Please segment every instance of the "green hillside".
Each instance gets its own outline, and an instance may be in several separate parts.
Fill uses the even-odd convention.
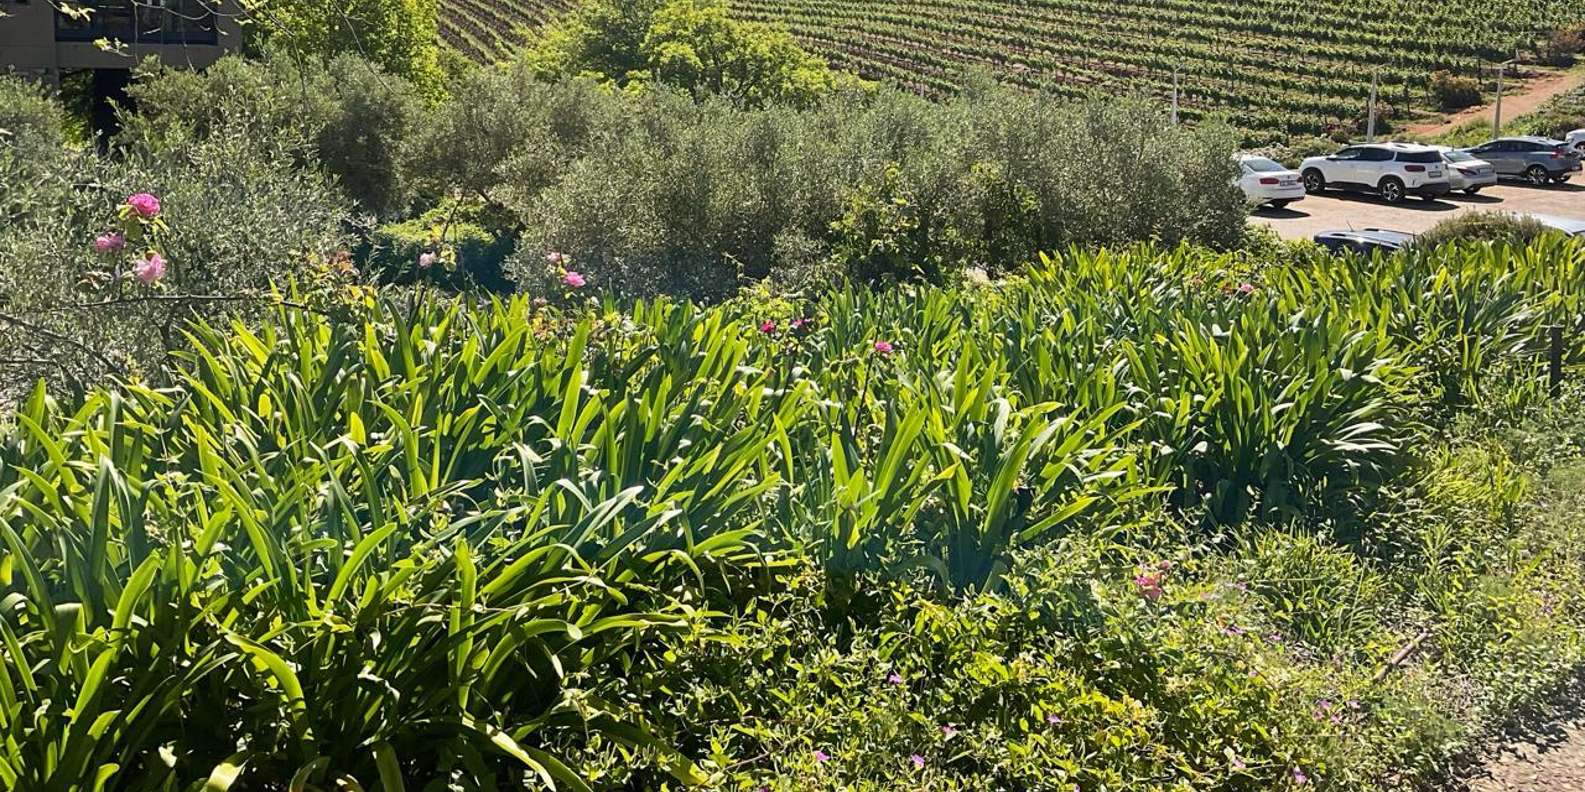
[[[1137,86],[1166,94],[1177,69],[1189,119],[1209,111],[1228,113],[1240,127],[1284,135],[1323,133],[1359,124],[1374,70],[1379,75],[1385,112],[1402,118],[1427,101],[1425,85],[1437,69],[1478,76],[1483,66],[1512,58],[1529,59],[1550,31],[1585,21],[1585,7],[1567,3],[1514,0],[1479,3],[1468,0],[1379,0],[1365,5],[1337,0],[1296,3],[1291,0],[1158,0],[1124,3],[1095,0],[910,0],[880,3],[863,0],[732,0],[742,17],[780,25],[838,65],[930,94],[951,90],[965,67],[980,66],[1003,72],[1019,83],[1072,94]],[[441,26],[445,40],[479,59],[495,55],[571,2],[567,0],[442,0]]]

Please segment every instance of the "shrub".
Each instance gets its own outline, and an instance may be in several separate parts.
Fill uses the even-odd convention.
[[[1502,242],[1524,248],[1540,237],[1554,232],[1551,228],[1533,218],[1502,212],[1475,211],[1441,221],[1418,237],[1417,244],[1425,246],[1434,246],[1460,241]]]
[[[1585,52],[1585,25],[1557,30],[1547,35],[1537,49],[1538,60],[1545,65],[1564,67],[1572,66],[1581,52]]]
[[[1471,77],[1459,76],[1447,71],[1436,71],[1432,75],[1429,85],[1429,90],[1433,99],[1442,110],[1455,110],[1479,104],[1482,100],[1478,81]]]
[[[722,0],[643,0],[636,2],[589,0],[564,19],[552,25],[525,54],[526,63],[540,76],[553,79],[585,75],[619,90],[638,91],[653,83],[678,88],[693,94],[724,97],[745,106],[809,105],[841,84],[854,81],[831,70],[825,61],[803,50],[787,32],[758,23],[735,20]]]
[[[0,144],[30,150],[38,149],[43,150],[61,145],[65,139],[65,116],[63,108],[38,85],[18,77],[0,74]]]
[[[311,291],[313,281],[342,279],[336,265],[347,214],[332,188],[316,175],[298,170],[286,155],[243,131],[220,128],[205,138],[159,148],[132,147],[114,159],[75,149],[50,149],[14,168],[13,152],[0,148],[0,187],[10,219],[0,226],[0,257],[28,265],[5,268],[0,277],[8,319],[0,336],[6,358],[4,389],[12,392],[43,376],[53,382],[90,383],[109,372],[159,379],[165,353],[179,341],[187,318],[243,313],[294,279]],[[152,193],[160,198],[162,230],[159,249],[168,272],[157,286],[129,281],[134,250],[120,256],[95,253],[95,239],[113,229],[118,208],[134,193]]]
[[[1013,270],[1043,250],[1074,243],[1117,244],[1139,239],[1188,240],[1230,248],[1243,240],[1245,206],[1231,182],[1233,138],[1228,128],[1210,122],[1191,130],[1160,130],[1158,109],[1145,100],[1095,101],[1072,105],[1007,89],[986,89],[941,106],[897,92],[833,97],[814,110],[743,110],[721,102],[698,103],[662,93],[638,98],[588,96],[593,109],[580,109],[565,126],[535,120],[577,89],[523,90],[497,77],[496,92],[481,103],[442,112],[492,116],[491,103],[502,102],[502,116],[527,116],[519,128],[567,129],[526,143],[502,162],[478,161],[458,151],[470,180],[505,200],[522,227],[522,248],[512,264],[534,272],[539,257],[552,250],[573,254],[605,287],[627,295],[669,291],[712,300],[790,265],[807,271],[811,256],[827,257],[855,278],[916,277],[937,280],[971,267],[992,271]],[[1081,148],[1100,152],[1082,164],[1058,153]],[[1103,140],[1135,140],[1137,147],[1101,146]]]
[[[359,259],[367,262],[377,276],[388,282],[410,282],[417,279],[434,280],[456,289],[478,287],[493,291],[509,291],[512,283],[504,277],[503,264],[511,249],[511,240],[502,240],[471,220],[471,211],[440,207],[411,220],[379,227],[370,236],[366,244],[369,250],[360,252]],[[420,257],[426,253],[434,254],[434,262],[427,267],[420,267]]]
[[[419,123],[423,105],[413,84],[353,55],[338,55],[322,62],[273,51],[264,61],[227,56],[202,73],[146,64],[128,90],[137,112],[123,115],[123,139],[158,148],[171,148],[189,136],[203,139],[217,130],[253,135],[263,147],[283,152],[305,167],[324,169],[362,210],[387,219],[403,214],[411,201],[410,188],[401,166],[400,151]]]

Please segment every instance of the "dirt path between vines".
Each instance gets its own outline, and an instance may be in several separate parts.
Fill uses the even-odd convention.
[[[1505,94],[1503,98],[1503,119],[1511,120],[1532,112],[1555,96],[1585,85],[1585,68],[1575,68],[1571,70],[1548,72],[1526,82],[1521,91]],[[1446,117],[1444,122],[1411,124],[1405,127],[1406,132],[1425,137],[1433,137],[1447,133],[1473,120],[1491,118],[1492,105],[1488,103],[1459,111]]]
[[[1485,757],[1483,763],[1470,769],[1461,780],[1449,787],[1448,792],[1580,792],[1585,789],[1585,676],[1570,686],[1559,706],[1536,718],[1540,723],[1525,723],[1512,730]]]

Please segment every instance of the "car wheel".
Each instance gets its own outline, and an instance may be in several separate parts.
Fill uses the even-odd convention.
[[[1479,187],[1464,188],[1464,193],[1471,196],[1476,195],[1480,191]]]
[[[1282,210],[1292,203],[1292,200],[1285,200],[1275,200],[1270,202],[1270,207],[1277,210]]]
[[[1405,198],[1405,187],[1401,181],[1393,177],[1388,177],[1381,182],[1379,186],[1379,190],[1382,197],[1387,203],[1394,204],[1400,203]]]
[[[1326,183],[1325,179],[1319,170],[1313,169],[1308,169],[1303,174],[1303,180],[1306,193],[1315,194],[1323,192],[1326,188]]]
[[[1526,170],[1526,176],[1531,183],[1537,185],[1546,185],[1550,179],[1550,175],[1544,167],[1540,165],[1534,165]]]

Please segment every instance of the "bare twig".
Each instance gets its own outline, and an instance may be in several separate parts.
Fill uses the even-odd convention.
[[[100,351],[86,345],[81,342],[24,319],[0,312],[0,322],[6,322],[31,331],[48,338],[64,343],[97,359],[106,365],[110,370],[120,373],[125,371],[111,359]]]
[[[1396,668],[1405,663],[1432,634],[1428,629],[1418,634],[1412,641],[1395,652],[1373,678],[1373,683],[1380,683]]]

